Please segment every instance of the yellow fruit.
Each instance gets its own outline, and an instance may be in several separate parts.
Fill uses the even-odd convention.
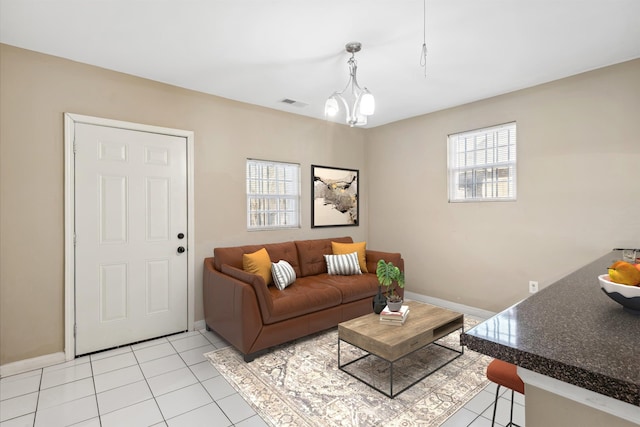
[[[634,265],[624,261],[617,261],[608,268],[608,274],[611,281],[620,284],[628,285],[633,286],[640,285],[640,271]]]

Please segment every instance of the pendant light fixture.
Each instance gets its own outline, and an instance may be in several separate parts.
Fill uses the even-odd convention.
[[[366,87],[364,89],[359,86],[356,78],[357,68],[357,64],[355,58],[355,53],[360,51],[362,47],[361,43],[357,42],[351,42],[345,45],[346,52],[351,53],[351,58],[347,61],[349,68],[350,76],[346,86],[342,91],[333,93],[327,100],[325,104],[325,115],[331,117],[335,117],[340,111],[342,107],[345,111],[346,117],[346,123],[352,127],[366,125],[368,116],[373,115],[375,108],[375,101],[373,96]]]

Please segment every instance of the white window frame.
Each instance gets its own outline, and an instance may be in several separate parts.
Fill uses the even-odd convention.
[[[300,164],[252,159],[247,159],[246,166],[247,225],[248,231],[300,228]]]
[[[517,197],[516,165],[517,131],[516,121],[504,124],[448,135],[448,188],[449,202],[515,201]]]

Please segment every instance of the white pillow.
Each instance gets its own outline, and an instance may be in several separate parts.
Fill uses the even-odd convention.
[[[326,261],[328,274],[333,275],[351,275],[362,274],[359,264],[358,255],[357,251],[352,253],[337,255],[324,255]]]
[[[273,280],[276,286],[280,290],[284,290],[288,286],[292,284],[296,279],[296,274],[294,269],[286,260],[281,260],[277,263],[272,263],[272,268],[271,268]]]

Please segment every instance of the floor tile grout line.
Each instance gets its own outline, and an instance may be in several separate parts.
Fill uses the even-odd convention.
[[[94,396],[96,407],[97,416],[99,425],[102,426],[102,419],[100,415],[100,409],[98,400],[97,395],[98,395],[96,386],[95,381],[95,376],[93,370],[93,362],[90,357],[89,361],[90,365],[91,375],[93,383],[94,391]]]
[[[40,370],[40,379],[38,387],[37,394],[36,405],[34,411],[33,423],[33,427],[35,427],[37,418],[38,410],[38,408],[40,404],[40,397],[42,389],[42,385],[44,374],[44,369],[42,368],[38,370]]]
[[[220,410],[231,424],[234,425],[229,418],[229,417],[220,406],[216,400],[207,389],[202,382],[193,372],[191,368],[192,365],[188,365],[182,356],[178,353],[179,357],[183,360],[188,369],[194,376],[200,385],[205,391],[212,401]],[[204,405],[198,408],[195,408],[187,412],[187,413],[200,408],[207,405]],[[197,332],[202,336],[209,342],[199,330]],[[170,342],[174,349],[173,342]],[[164,420],[167,422],[167,419]],[[191,335],[194,336],[196,335]],[[174,340],[177,341],[179,340]],[[185,350],[188,351],[190,350]]]
[[[141,366],[137,356],[135,352],[132,347],[132,351],[135,359],[144,379],[145,383],[146,383],[153,400],[160,414],[165,425],[167,424],[167,421],[164,414],[148,381],[148,379],[144,373]]]

